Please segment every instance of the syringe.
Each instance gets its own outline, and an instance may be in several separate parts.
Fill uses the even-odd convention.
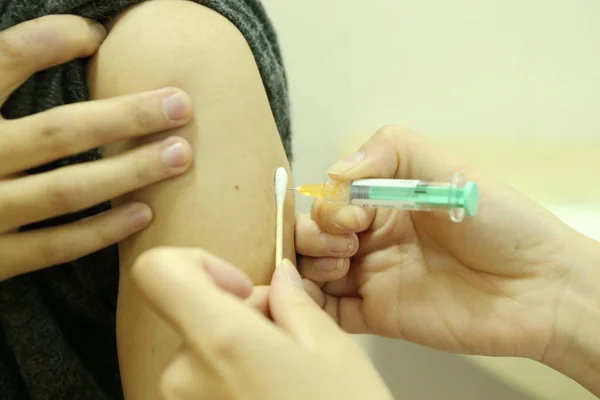
[[[461,174],[455,174],[451,182],[429,182],[418,180],[390,179],[367,179],[348,182],[329,180],[322,184],[312,184],[302,185],[294,189],[301,195],[321,198],[332,204],[350,204],[372,208],[387,208],[412,211],[432,211],[436,209],[447,209],[452,221],[461,222],[466,215],[473,216],[477,214],[479,203],[479,189],[477,184],[470,181],[466,182]]]

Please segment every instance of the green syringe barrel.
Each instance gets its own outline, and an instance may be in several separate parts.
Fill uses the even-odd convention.
[[[465,182],[461,174],[456,174],[451,182],[428,182],[419,180],[373,179],[357,180],[345,185],[333,181],[325,182],[324,199],[332,203],[352,204],[364,207],[375,208],[387,208],[411,211],[431,211],[435,209],[447,209],[452,220],[456,222],[462,221],[465,215],[473,216],[478,212],[479,192],[478,185],[473,182]]]

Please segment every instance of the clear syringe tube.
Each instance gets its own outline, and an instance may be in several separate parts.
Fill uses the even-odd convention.
[[[455,174],[451,182],[430,182],[419,180],[389,179],[368,179],[345,182],[329,180],[321,184],[302,185],[295,189],[299,194],[323,199],[332,204],[350,204],[372,208],[387,208],[411,211],[432,211],[436,209],[447,209],[452,221],[459,222],[463,220],[465,215],[473,216],[477,213],[479,201],[479,190],[477,184],[470,181],[466,182],[461,174]]]

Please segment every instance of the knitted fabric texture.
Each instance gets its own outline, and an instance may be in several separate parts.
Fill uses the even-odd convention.
[[[25,275],[0,283],[0,400],[123,399],[117,360],[115,333],[115,321],[118,278],[118,259],[115,245],[77,261]],[[286,77],[275,32],[259,0],[195,0],[200,4],[215,10],[235,24],[248,41],[257,62],[280,135],[288,156],[291,157],[291,135]],[[60,105],[88,100],[88,89],[86,85],[86,60],[77,60],[38,73],[21,86],[9,99],[1,111],[4,118],[15,119],[44,111]],[[104,23],[126,8],[144,0],[0,0],[0,31],[25,21],[51,14],[73,14],[91,18]],[[110,204],[101,204],[85,211],[22,228],[26,230],[68,223],[107,210]],[[55,162],[29,172],[38,173],[71,164],[93,161],[101,157],[97,149],[87,153]]]

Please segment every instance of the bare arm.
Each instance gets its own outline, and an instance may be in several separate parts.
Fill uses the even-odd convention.
[[[189,173],[175,180],[155,185],[127,197],[128,201],[134,200],[149,203],[156,216],[149,229],[120,245],[121,273],[118,313],[118,346],[125,396],[129,399],[154,399],[159,397],[156,390],[160,373],[175,353],[179,344],[172,330],[147,308],[133,287],[129,275],[129,269],[138,255],[149,248],[166,245],[202,247],[241,267],[258,284],[268,283],[274,266],[275,209],[273,189],[273,175],[276,167],[288,165],[254,58],[245,40],[233,25],[216,13],[195,3],[177,0],[156,0],[143,3],[127,11],[115,21],[108,38],[93,61],[90,70],[90,83],[93,98],[106,98],[166,86],[177,86],[190,94],[194,105],[195,118],[189,126],[174,132],[190,141],[196,159]],[[293,235],[293,202],[291,198],[287,205],[285,256],[294,260]],[[142,139],[118,144],[106,149],[110,153],[117,153],[144,143]],[[159,141],[165,135],[149,138]]]

